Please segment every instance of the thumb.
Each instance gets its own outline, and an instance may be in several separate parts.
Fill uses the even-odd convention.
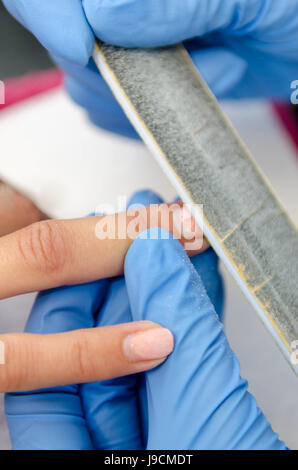
[[[26,2],[18,0],[3,0],[3,2],[9,12],[22,24],[33,33],[45,48],[49,50],[52,54],[60,56],[68,61],[77,63],[81,65],[86,65],[91,55],[93,49],[94,39],[93,33],[86,19],[82,6],[81,0],[52,0],[48,1],[32,0],[26,0]]]
[[[158,320],[166,327],[170,327],[175,337],[175,349],[169,358],[162,366],[145,374],[145,385],[141,399],[143,404],[145,423],[147,411],[147,449],[284,449],[284,444],[278,438],[257,406],[255,399],[247,392],[247,382],[241,379],[238,360],[230,348],[226,337],[200,277],[185,254],[177,240],[163,239],[162,229],[158,229],[159,238],[152,240],[138,238],[130,248],[125,261],[125,274],[128,293],[132,309],[132,319]]]
[[[145,321],[98,328],[87,329],[51,335],[16,334],[0,335],[0,392],[24,391],[76,383],[102,381],[151,369],[163,362],[173,349],[173,337],[170,331],[154,323]]]

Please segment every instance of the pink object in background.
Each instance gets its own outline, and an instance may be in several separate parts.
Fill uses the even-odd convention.
[[[274,109],[285,128],[288,132],[297,148],[297,156],[298,154],[298,120],[294,112],[294,108],[287,104],[277,102],[273,104]]]
[[[58,69],[53,68],[49,70],[40,72],[31,73],[22,77],[10,79],[4,81],[4,104],[0,104],[0,110],[1,110],[42,93],[46,92],[62,85],[63,81],[63,73]]]

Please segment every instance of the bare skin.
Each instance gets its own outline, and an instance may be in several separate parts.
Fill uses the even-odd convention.
[[[122,275],[126,253],[136,237],[147,228],[158,227],[167,228],[171,233],[175,232],[173,218],[170,211],[169,217],[162,218],[161,214],[175,204],[179,209],[180,203],[173,204],[163,204],[155,207],[160,209],[157,221],[152,225],[148,217],[150,206],[136,213],[129,212],[104,216],[89,217],[81,219],[65,220],[49,220],[36,223],[0,239],[0,299],[30,292],[38,291],[65,285],[84,283],[104,278]],[[103,227],[111,230],[106,239],[98,239],[99,224],[104,221]],[[191,256],[203,251],[208,247],[207,241],[203,239],[198,248],[187,252]],[[184,247],[190,241],[181,235],[180,241]],[[203,234],[197,228],[198,238]],[[116,236],[112,231],[112,227],[116,227]],[[195,227],[195,223],[192,218],[191,224]]]
[[[47,216],[41,212],[31,200],[17,191],[12,187],[1,180],[0,181],[0,237],[13,232],[29,225],[35,222],[38,222],[47,218]]]
[[[202,233],[188,213],[189,224],[187,230],[180,228],[185,215],[178,203],[147,207],[137,212],[132,211],[115,215],[94,217],[72,220],[48,220],[39,222],[0,238],[0,299],[24,293],[51,288],[63,285],[83,283],[122,274],[126,253],[136,237],[147,228],[162,227],[173,233],[187,250],[190,256],[205,250],[209,243],[202,237]],[[122,325],[75,331],[53,335],[42,335],[16,334],[0,335],[0,391],[12,391],[29,390],[75,383],[103,380],[147,370],[157,366],[170,354],[174,346],[174,342],[171,332],[154,323],[146,322],[137,322]],[[142,350],[144,344],[151,345],[146,351]],[[143,337],[144,332],[149,334],[148,338]],[[191,244],[198,239],[200,244]],[[135,348],[139,343],[141,350]]]

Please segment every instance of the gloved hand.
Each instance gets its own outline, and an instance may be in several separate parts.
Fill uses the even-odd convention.
[[[132,320],[152,320],[171,329],[175,336],[175,350],[164,364],[151,372],[102,382],[51,389],[33,393],[12,394],[6,395],[6,411],[13,449],[207,449],[211,448],[284,449],[284,445],[277,437],[256,405],[254,398],[247,391],[247,383],[240,378],[238,362],[227,343],[220,320],[223,304],[223,288],[217,265],[217,257],[211,249],[189,260],[178,241],[171,239],[147,239],[141,235],[132,245],[126,257],[124,278],[49,291],[40,294],[29,320],[27,331],[38,333],[48,333],[92,326],[105,326]],[[161,201],[149,191],[137,195],[132,202],[147,205]],[[141,398],[141,411],[139,407],[139,394]],[[161,229],[150,229],[161,233]]]
[[[45,47],[56,57],[56,61],[67,73],[66,86],[73,99],[87,110],[93,122],[106,129],[131,137],[137,136],[106,85],[99,75],[93,61],[89,60],[93,47],[94,35],[107,42],[123,46],[156,46],[188,41],[187,47],[196,65],[218,98],[269,97],[289,99],[291,81],[297,77],[298,69],[298,0],[185,0],[163,0],[55,0],[41,2],[37,0],[2,0],[9,11],[24,25],[34,33]]]

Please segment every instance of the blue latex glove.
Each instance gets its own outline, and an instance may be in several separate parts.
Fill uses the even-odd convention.
[[[137,136],[106,85],[99,75],[93,62],[89,61],[95,35],[107,42],[124,46],[156,46],[188,41],[187,46],[195,63],[218,98],[265,97],[288,99],[291,93],[290,84],[298,75],[298,0],[184,0],[71,0],[53,0],[45,2],[38,0],[2,0],[9,11],[24,25],[33,32],[45,47],[55,56],[58,63],[67,73],[66,86],[72,98],[87,110],[92,121],[106,129],[131,137]]]
[[[149,240],[140,236],[131,247],[126,257],[125,268],[126,283],[131,307],[133,320],[159,320],[164,327],[170,328],[175,337],[175,349],[164,364],[144,375],[145,383],[142,388],[142,408],[145,412],[145,432],[147,436],[147,449],[286,449],[284,443],[280,441],[257,406],[256,401],[247,390],[247,382],[241,378],[238,360],[229,346],[221,323],[206,289],[201,271],[196,270],[201,262],[201,255],[197,256],[192,265],[178,240]],[[163,229],[152,229],[162,234]],[[208,272],[208,265],[204,267]]]
[[[101,382],[57,388],[34,393],[10,394],[6,396],[6,411],[13,449],[159,449],[243,448],[254,449],[281,449],[286,447],[279,440],[256,405],[254,398],[247,391],[247,383],[240,378],[238,362],[228,345],[219,320],[223,305],[223,288],[217,265],[217,257],[211,249],[189,261],[179,242],[175,240],[144,240],[141,235],[133,244],[126,257],[124,278],[52,290],[40,294],[28,322],[27,331],[38,333],[49,333],[93,326],[104,326],[133,320],[151,320],[170,328],[175,336],[175,350],[167,361],[152,372]],[[137,195],[132,202],[146,204],[160,202],[159,198],[148,191]],[[139,394],[141,398],[141,409],[139,405]]]

